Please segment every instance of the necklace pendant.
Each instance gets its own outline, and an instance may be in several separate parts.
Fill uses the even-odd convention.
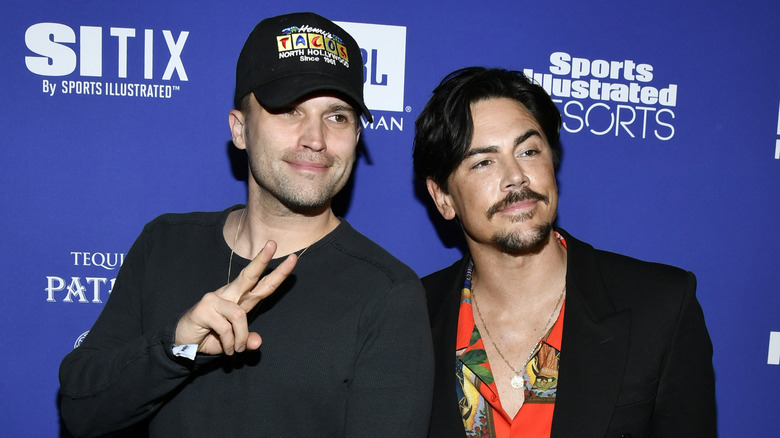
[[[516,376],[513,376],[510,382],[511,387],[516,390],[524,387],[524,380],[522,376],[518,374],[514,375]]]

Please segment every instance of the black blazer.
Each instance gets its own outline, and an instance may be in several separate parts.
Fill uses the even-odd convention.
[[[716,415],[711,343],[700,306],[695,296],[696,281],[693,274],[670,266],[646,262],[599,250],[559,230],[566,240],[568,251],[567,292],[557,396],[552,426],[552,437],[716,437]],[[449,267],[422,278],[428,297],[428,307],[434,343],[436,366],[433,405],[429,437],[466,437],[458,406],[454,361],[459,300],[469,255],[462,259]]]

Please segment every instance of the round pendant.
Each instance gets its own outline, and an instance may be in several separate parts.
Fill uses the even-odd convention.
[[[520,389],[524,387],[524,381],[522,376],[517,374],[511,379],[510,383],[512,388],[515,389]]]

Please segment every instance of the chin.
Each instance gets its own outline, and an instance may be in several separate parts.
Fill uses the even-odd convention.
[[[507,232],[497,233],[492,236],[491,241],[504,252],[517,255],[527,254],[539,252],[548,241],[553,228],[551,223],[547,222],[536,226],[531,230],[524,233],[516,232]]]

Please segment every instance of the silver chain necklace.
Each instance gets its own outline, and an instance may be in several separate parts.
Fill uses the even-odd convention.
[[[231,253],[229,258],[229,262],[227,274],[227,281],[226,285],[230,283],[232,263],[234,253],[234,249],[236,246],[237,240],[243,221],[247,208],[244,208],[243,210],[237,226],[233,244],[231,248]],[[297,256],[298,258],[302,257],[304,253],[308,250],[311,244],[303,249]]]
[[[502,359],[515,375],[511,378],[510,383],[511,387],[516,390],[524,388],[525,384],[523,373],[536,350],[537,347],[546,334],[551,321],[562,302],[566,291],[566,286],[563,287],[558,301],[543,328],[542,334],[535,343],[531,351],[523,363],[523,368],[518,372],[505,357],[493,340],[487,325],[482,316],[477,303],[475,291],[475,283],[473,283],[471,289],[472,299],[480,321],[485,330],[486,334],[492,345]]]
[[[232,261],[234,253],[234,249],[237,242],[237,238],[239,234],[243,221],[247,208],[244,208],[243,210],[237,226],[233,244],[231,248],[231,253],[230,255],[227,276],[227,284],[231,283],[230,282],[231,275]]]

